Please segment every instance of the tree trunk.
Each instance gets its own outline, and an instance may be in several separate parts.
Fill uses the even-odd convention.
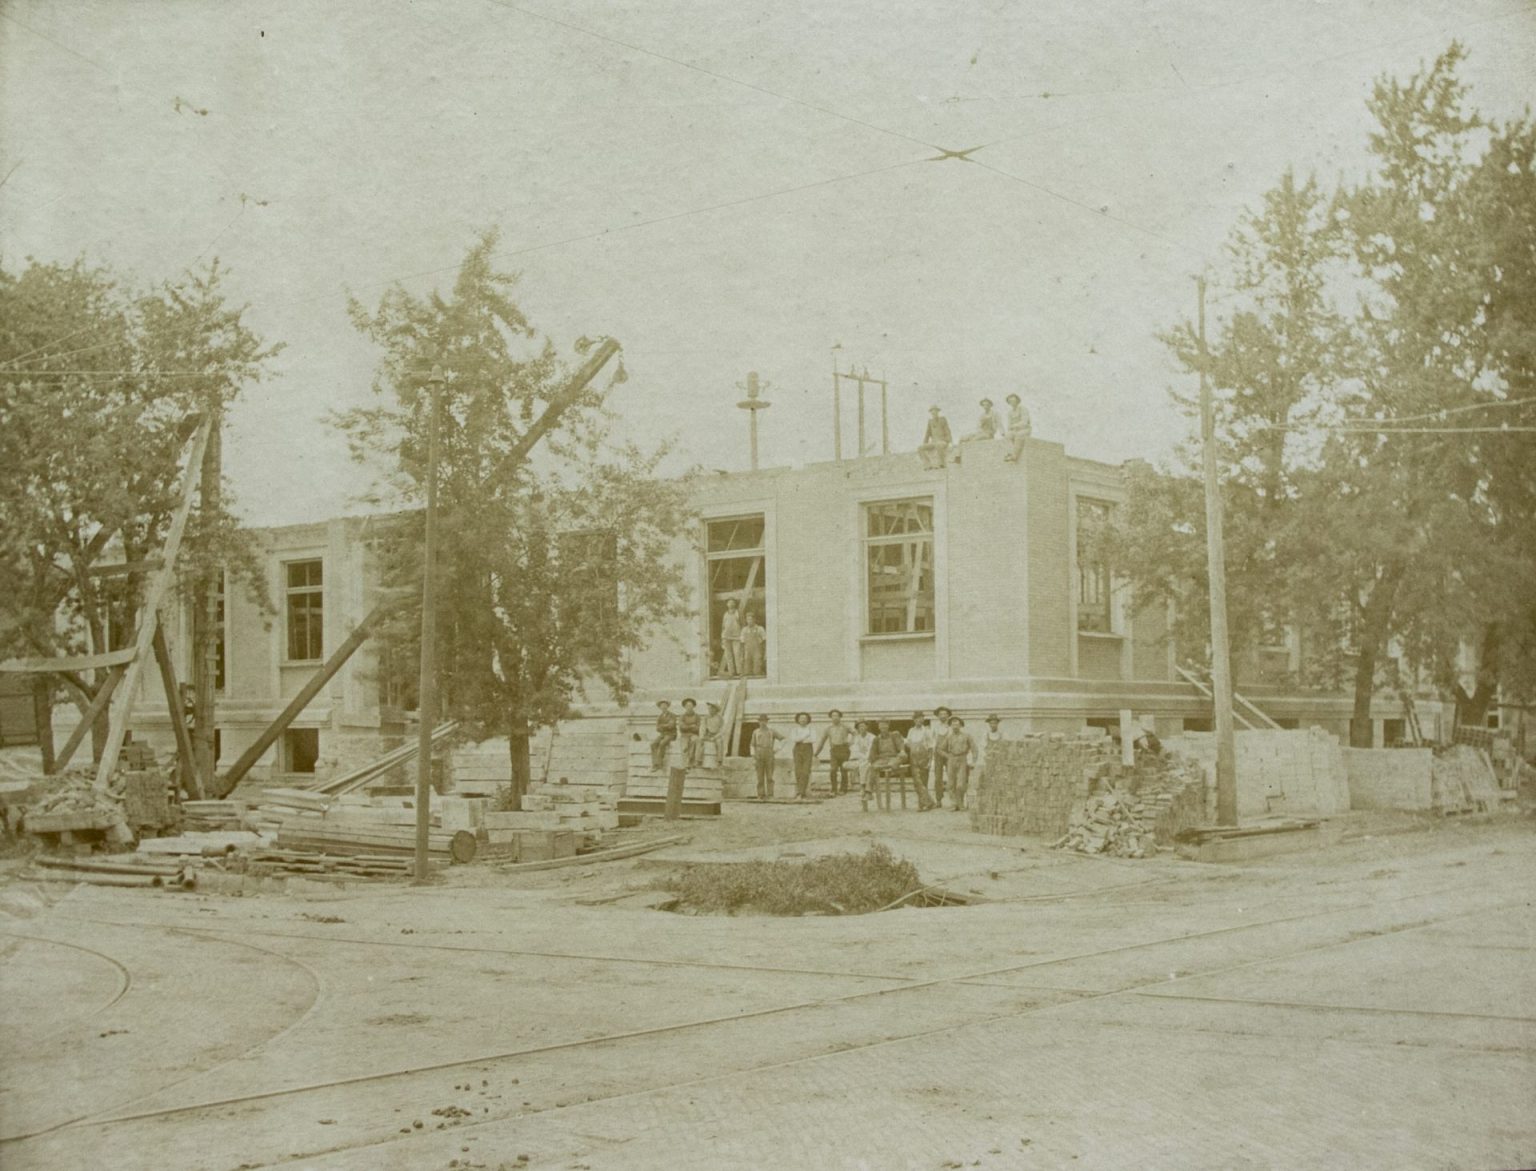
[[[522,798],[529,788],[531,776],[530,751],[530,730],[527,720],[520,716],[514,716],[510,719],[508,736],[510,759],[511,791],[511,808],[516,811],[522,810]]]
[[[1376,689],[1375,678],[1377,664],[1388,643],[1396,587],[1401,573],[1395,568],[1388,568],[1377,580],[1366,603],[1358,637],[1359,649],[1355,672],[1352,718],[1350,728],[1350,747],[1371,748],[1374,740],[1371,714],[1371,704]]]
[[[1485,625],[1476,667],[1474,690],[1470,693],[1458,683],[1452,688],[1455,704],[1455,726],[1485,727],[1488,712],[1497,693],[1499,634],[1496,624]]]
[[[41,755],[44,775],[52,775],[55,770],[55,745],[52,722],[52,682],[47,677],[39,676],[33,679],[34,720],[36,724],[37,740]]]

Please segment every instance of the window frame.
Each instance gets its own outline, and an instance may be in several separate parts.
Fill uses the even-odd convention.
[[[1085,563],[1081,547],[1081,537],[1086,511],[1098,512],[1102,523],[1107,523],[1113,516],[1116,505],[1114,501],[1087,495],[1077,495],[1074,499],[1073,522],[1073,555],[1075,583],[1073,613],[1075,634],[1093,637],[1123,637],[1125,632],[1120,629],[1114,602],[1114,576],[1112,567],[1106,562]],[[1085,597],[1090,575],[1095,579],[1103,601],[1089,602]],[[1102,615],[1103,627],[1084,625],[1085,616]]]
[[[323,555],[286,559],[280,562],[283,599],[283,653],[282,660],[285,665],[296,665],[323,662],[325,655],[325,572]],[[299,596],[319,596],[318,606],[308,608],[314,615],[319,624],[318,639],[310,639],[306,618],[306,650],[312,649],[311,642],[318,642],[318,654],[303,658],[295,657],[292,653],[294,648],[293,599]],[[316,564],[320,569],[319,584],[294,587],[291,583],[290,572],[294,566]]]
[[[860,573],[863,599],[861,641],[893,640],[936,639],[940,617],[938,601],[937,532],[939,509],[936,497],[930,494],[860,500],[858,512],[860,528]],[[876,603],[874,595],[871,553],[874,549],[900,546],[909,544],[927,547],[926,566],[919,565],[919,600],[922,596],[921,582],[926,575],[927,595],[928,628],[915,627],[899,630],[875,630]],[[872,510],[907,503],[927,509],[927,528],[916,533],[906,532],[876,536],[869,534]]]
[[[717,673],[713,651],[718,639],[719,619],[723,619],[726,597],[720,596],[716,613],[717,595],[733,594],[740,591],[726,590],[716,591],[714,587],[714,566],[725,561],[757,559],[758,565],[749,597],[740,609],[743,617],[749,610],[757,615],[766,630],[762,673],[741,678],[770,678],[773,636],[768,613],[770,600],[768,551],[771,528],[770,516],[767,509],[745,509],[700,517],[701,535],[703,607],[702,617],[703,681],[711,681],[735,678]],[[712,526],[755,520],[761,524],[760,540],[756,545],[738,548],[709,549]],[[753,598],[761,595],[761,606],[754,608]]]

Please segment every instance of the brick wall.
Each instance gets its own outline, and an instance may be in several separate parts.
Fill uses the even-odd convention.
[[[1350,809],[1348,781],[1342,747],[1335,738],[1317,727],[1303,730],[1246,730],[1235,733],[1239,819],[1276,815],[1333,815]],[[1168,742],[1168,747],[1201,763],[1210,776],[1214,774],[1215,742],[1214,734],[1186,732]]]
[[[1182,829],[1210,821],[1212,798],[1205,773],[1199,764],[1173,756],[1138,756],[1135,766],[1124,766],[1114,742],[1101,733],[1070,736],[1057,733],[999,742],[990,747],[972,800],[971,819],[975,831],[1009,836],[1036,835],[1054,840],[1067,832],[1070,816],[1096,791],[1113,785],[1141,797],[1153,824],[1154,838],[1165,845]]]
[[[1345,748],[1344,754],[1351,809],[1428,810],[1432,804],[1432,775],[1433,753],[1428,749],[1365,749]]]

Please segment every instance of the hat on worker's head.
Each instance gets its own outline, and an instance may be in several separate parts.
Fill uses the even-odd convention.
[[[690,706],[695,707],[697,706],[697,702],[693,697],[688,697],[681,700],[682,705],[686,707]]]
[[[803,711],[796,714],[794,718],[796,723],[799,723],[802,717],[808,725],[812,718],[809,713]]]
[[[1011,404],[1020,404],[1022,400],[1017,393],[1011,393],[1005,397],[1005,401]]]
[[[828,714],[828,718],[841,718],[844,713],[839,709],[831,709]]]
[[[958,725],[964,728],[965,722],[960,716],[951,715],[949,722],[950,726]]]
[[[921,711],[914,711],[912,718],[914,723],[922,722],[926,718],[924,713]]]
[[[711,701],[706,701],[706,707],[711,711],[717,712],[721,710],[719,705]]]
[[[946,706],[940,705],[934,709],[933,714],[936,717],[943,713],[947,713],[952,716],[953,714],[953,710]]]
[[[993,714],[987,717],[985,722],[992,724],[1000,723],[1000,716]]]
[[[979,406],[990,407],[994,405],[991,399],[985,397],[980,400]]]
[[[664,708],[670,706],[671,701],[666,699],[661,699],[656,702],[656,706]]]
[[[939,405],[935,404],[930,406],[930,413],[937,414],[941,413],[941,408]]]
[[[766,712],[757,717],[757,723],[762,724],[768,724],[770,717]]]

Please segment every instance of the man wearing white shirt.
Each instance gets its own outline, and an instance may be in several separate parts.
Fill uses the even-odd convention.
[[[858,779],[860,791],[864,791],[869,783],[870,758],[874,742],[874,736],[866,722],[861,720],[856,722],[854,735],[850,745],[849,767]]]
[[[934,741],[927,716],[921,711],[913,712],[912,725],[905,740],[920,812],[934,808],[936,803],[928,791],[927,776],[932,759]]]

